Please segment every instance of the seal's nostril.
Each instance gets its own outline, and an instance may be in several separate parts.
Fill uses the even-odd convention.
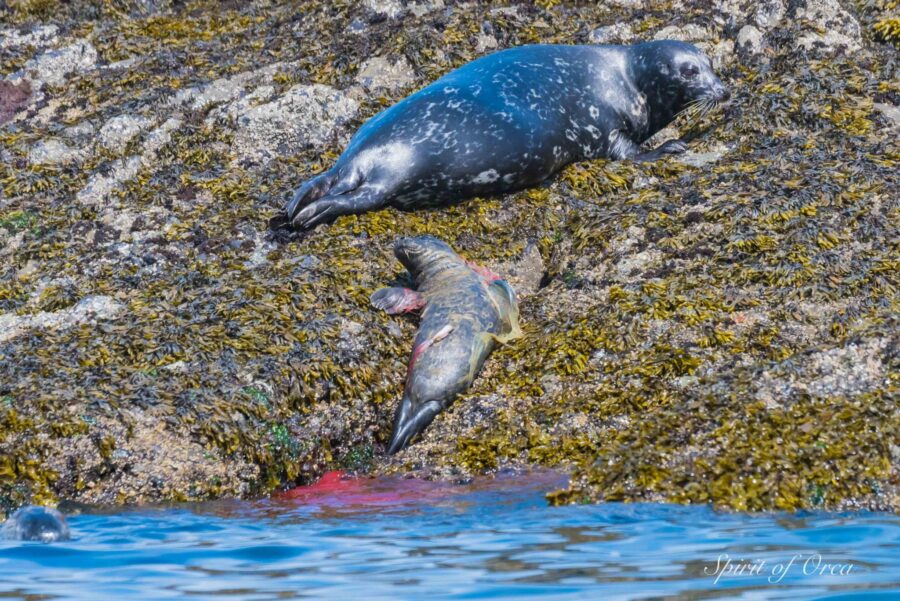
[[[722,101],[726,101],[730,99],[731,95],[730,91],[726,88],[723,87],[720,92],[720,97]]]

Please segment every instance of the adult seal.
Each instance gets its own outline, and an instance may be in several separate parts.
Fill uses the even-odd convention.
[[[507,283],[489,270],[463,259],[445,242],[430,236],[402,238],[395,243],[394,254],[410,273],[416,289],[396,287],[378,290],[370,297],[373,305],[392,314],[403,313],[423,309],[408,368],[404,394],[395,414],[394,427],[387,453],[393,454],[407,446],[413,437],[421,432],[461,393],[469,388],[489,355],[497,345],[521,336],[518,320],[518,308],[515,293]]]
[[[538,184],[571,162],[597,158],[654,160],[665,154],[685,151],[685,143],[671,139],[653,151],[641,153],[639,145],[690,108],[708,109],[729,96],[726,88],[714,73],[709,59],[693,45],[677,41],[651,41],[628,46],[530,45],[493,53],[460,67],[370,119],[358,131],[332,168],[302,184],[286,207],[287,216],[296,227],[308,229],[344,214],[359,213],[390,206],[408,210],[444,205],[470,197],[496,194]]]

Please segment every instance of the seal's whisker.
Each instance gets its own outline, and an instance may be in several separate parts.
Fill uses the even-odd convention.
[[[675,119],[682,116],[687,116],[688,120],[693,120],[699,108],[703,102],[703,99],[696,99],[691,101],[680,111],[675,115]]]

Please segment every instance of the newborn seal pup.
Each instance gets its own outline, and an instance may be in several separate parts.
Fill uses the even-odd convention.
[[[522,335],[518,325],[518,308],[514,291],[507,283],[491,271],[463,259],[445,242],[430,236],[401,238],[395,243],[394,254],[412,276],[417,290],[397,287],[377,290],[370,299],[374,306],[391,314],[404,313],[424,308],[409,364],[404,394],[396,413],[388,454],[393,454],[404,448],[415,435],[423,431],[440,411],[448,407],[455,397],[469,388],[488,356],[498,343],[504,343]]]
[[[3,525],[2,531],[5,538],[26,541],[37,541],[47,543],[70,539],[70,533],[64,517],[60,512],[54,509],[40,506],[24,506],[13,513]]]
[[[638,146],[671,122],[678,114],[692,109],[708,110],[728,97],[728,91],[713,71],[710,60],[694,46],[680,41],[650,41],[629,46],[529,45],[493,53],[460,67],[370,119],[360,128],[331,169],[304,182],[286,208],[287,216],[296,227],[307,229],[345,214],[360,213],[388,206],[410,209],[444,205],[470,197],[496,194],[538,184],[571,162],[599,158],[651,160],[687,149],[683,141],[671,140],[643,155]]]

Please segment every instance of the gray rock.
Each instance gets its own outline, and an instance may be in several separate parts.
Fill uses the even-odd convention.
[[[835,397],[857,397],[879,387],[887,376],[888,351],[892,340],[884,338],[875,338],[849,343],[843,346],[814,353],[805,361],[799,365],[795,363],[787,364],[785,368],[778,366],[773,371],[764,371],[755,384],[755,397],[764,402],[770,409],[785,406],[800,393],[823,399],[831,399]]]
[[[124,150],[127,145],[135,136],[149,128],[153,124],[151,120],[144,117],[124,114],[112,118],[103,125],[99,132],[99,141],[101,145],[110,150],[117,152]]]
[[[851,343],[841,348],[830,349],[813,355],[809,369],[815,375],[806,382],[796,384],[798,388],[805,388],[810,394],[823,398],[837,396],[850,396],[862,394],[875,388],[887,374],[883,358],[890,342],[888,339],[869,339],[856,343]]]
[[[14,29],[8,29],[0,30],[0,49],[17,48],[24,46],[30,46],[40,49],[54,45],[57,41],[58,27],[54,25],[36,27],[30,31],[25,33],[21,33]]]
[[[306,145],[322,145],[348,120],[357,114],[358,103],[338,90],[321,84],[305,85],[300,84],[291,88],[282,96],[271,102],[251,108],[238,117],[233,149],[238,157],[257,163],[265,163],[277,156],[288,156]]]
[[[842,47],[852,52],[861,49],[861,33],[858,21],[835,0],[806,0],[799,3],[792,17],[794,21],[810,21],[816,25],[798,38],[797,45],[809,50],[825,53],[832,53]]]
[[[633,9],[640,8],[649,3],[647,0],[608,0],[607,3],[611,5],[620,7],[625,8],[629,8]]]
[[[242,97],[248,88],[254,88],[260,85],[271,84],[273,76],[277,72],[290,66],[285,63],[274,63],[256,70],[243,72],[228,78],[221,78],[202,86],[187,88],[179,91],[169,103],[176,105],[188,105],[195,110],[202,110],[212,105],[232,102]]]
[[[496,38],[492,35],[483,33],[479,33],[476,42],[476,52],[483,53],[498,48],[499,44]]]
[[[537,292],[545,274],[546,268],[541,254],[536,244],[532,242],[528,244],[521,254],[515,261],[499,266],[497,271],[511,286],[520,297],[528,296]]]
[[[215,126],[217,120],[224,118],[229,119],[236,119],[254,107],[269,101],[275,96],[275,87],[271,85],[263,85],[227,104],[215,108],[211,110],[204,123],[210,127]]]
[[[77,143],[82,144],[92,140],[95,134],[95,128],[93,124],[88,121],[84,121],[75,125],[68,127],[63,130],[63,135],[70,140],[74,141]]]
[[[98,205],[105,202],[114,189],[118,188],[120,184],[135,177],[140,169],[142,160],[137,156],[132,156],[127,158],[114,161],[105,172],[95,173],[88,181],[84,188],[76,194],[76,198],[82,205]]]
[[[745,25],[738,33],[736,46],[740,50],[746,53],[753,54],[759,54],[763,49],[764,45],[762,32],[752,25]]]
[[[369,89],[386,89],[393,90],[405,87],[414,81],[414,74],[412,68],[404,56],[393,62],[384,57],[373,57],[362,64],[356,77],[356,81],[361,85]]]
[[[891,125],[891,131],[896,131],[900,130],[900,107],[891,104],[879,103],[874,103],[874,108],[884,115],[884,116]]]
[[[630,24],[620,22],[612,25],[600,27],[593,30],[589,35],[589,42],[593,44],[607,44],[630,43],[635,39],[635,35]]]
[[[97,59],[97,52],[88,40],[79,40],[69,46],[45,52],[38,57],[27,62],[22,70],[13,75],[9,80],[29,79],[34,87],[39,87],[44,84],[51,85],[61,85],[71,73],[90,70],[95,67]]]
[[[365,22],[358,18],[354,18],[348,26],[347,31],[352,34],[360,35],[366,32],[368,28]]]
[[[28,160],[30,164],[37,165],[44,165],[67,164],[83,160],[87,154],[84,150],[71,147],[59,139],[52,138],[40,141],[28,152]]]
[[[721,144],[707,152],[698,152],[688,151],[682,154],[674,156],[674,160],[681,163],[699,168],[717,161],[730,150],[727,146]]]
[[[366,8],[379,15],[385,16],[391,19],[396,19],[405,13],[406,9],[399,0],[364,0],[363,4]]]
[[[668,26],[663,28],[654,34],[653,40],[676,40],[688,42],[707,42],[713,38],[709,31],[704,27],[694,24],[689,24],[682,26]]]
[[[81,203],[87,205],[101,205],[108,199],[110,194],[124,182],[134,178],[142,167],[151,166],[155,160],[158,152],[171,139],[171,133],[181,125],[181,120],[173,117],[169,119],[160,126],[147,134],[142,146],[142,154],[116,160],[107,170],[93,174],[85,187],[76,194],[76,199]]]
[[[781,0],[760,0],[757,4],[754,16],[754,21],[757,26],[764,31],[771,29],[780,23],[785,14],[786,10],[785,3]]]
[[[409,10],[415,17],[420,17],[434,10],[445,7],[443,0],[428,0],[423,2],[413,2],[408,5]]]
[[[53,312],[42,312],[33,314],[19,315],[12,313],[0,314],[0,342],[5,342],[18,336],[30,329],[61,329],[84,323],[115,318],[124,308],[122,304],[107,296],[91,296],[83,299],[73,307]]]

